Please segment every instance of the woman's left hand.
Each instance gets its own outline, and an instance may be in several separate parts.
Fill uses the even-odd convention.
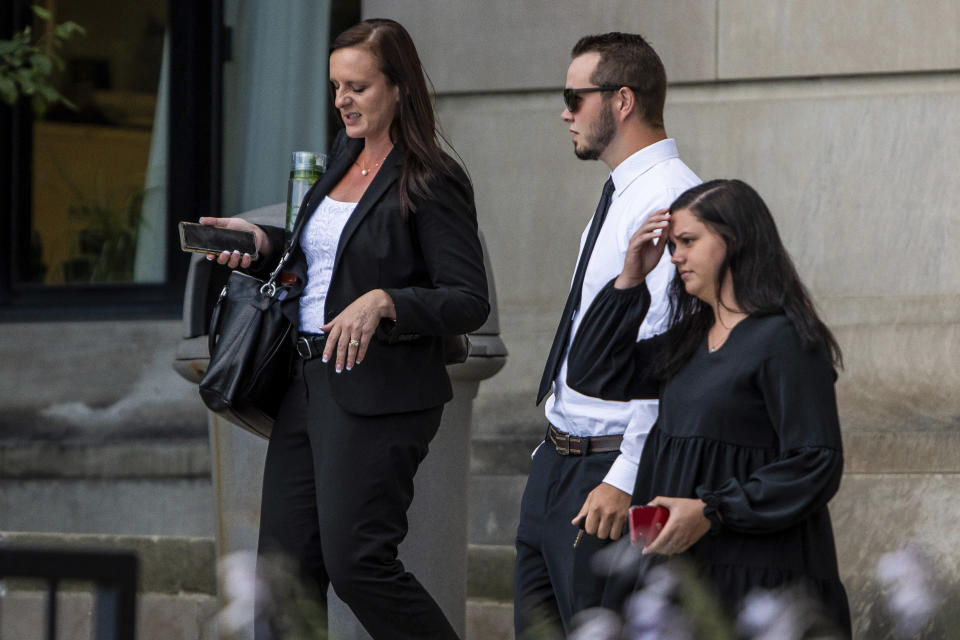
[[[668,520],[654,541],[643,548],[642,554],[654,553],[664,555],[672,555],[684,552],[704,536],[711,528],[710,522],[703,513],[706,503],[699,499],[658,497],[647,504],[651,506],[661,506],[667,508],[670,512]]]
[[[359,297],[331,321],[322,327],[322,331],[328,335],[323,354],[323,362],[327,362],[336,354],[336,372],[341,373],[345,367],[348,371],[363,360],[370,342],[381,319],[385,318],[396,319],[396,313],[393,301],[389,294],[381,289],[374,289]]]

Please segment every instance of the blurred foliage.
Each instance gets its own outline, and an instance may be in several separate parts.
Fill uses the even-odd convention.
[[[63,70],[64,62],[58,53],[65,41],[76,35],[85,35],[85,28],[72,21],[55,24],[51,12],[41,6],[33,5],[31,10],[38,20],[47,24],[39,37],[35,37],[32,27],[28,26],[13,35],[11,40],[0,40],[0,96],[6,103],[13,105],[22,97],[29,99],[34,112],[40,116],[49,106],[60,103],[74,109],[74,105],[55,89],[50,80],[54,70]]]
[[[64,264],[65,277],[69,281],[105,283],[116,282],[128,282],[133,280],[136,253],[144,196],[144,190],[130,190],[121,198],[100,196],[94,199],[85,197],[75,188],[76,203],[69,206],[69,213],[71,217],[82,222],[85,227],[76,235],[79,246],[79,254]]]

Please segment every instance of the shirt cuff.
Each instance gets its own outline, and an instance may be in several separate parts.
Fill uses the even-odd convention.
[[[610,469],[602,481],[632,496],[633,489],[635,485],[638,468],[638,464],[631,461],[621,453],[612,464]]]

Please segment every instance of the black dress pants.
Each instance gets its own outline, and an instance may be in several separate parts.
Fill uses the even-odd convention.
[[[274,426],[265,464],[259,547],[262,562],[266,554],[280,552],[294,558],[304,578],[325,594],[329,584],[351,609],[368,632],[376,639],[458,638],[436,602],[397,557],[397,549],[407,532],[407,510],[413,498],[413,478],[441,421],[442,406],[416,412],[377,416],[360,416],[343,412],[330,393],[327,366],[319,358],[298,364]]]
[[[591,559],[608,541],[584,534],[577,548],[572,547],[579,529],[569,523],[582,506],[589,492],[602,482],[619,452],[596,453],[585,456],[561,456],[550,443],[543,443],[534,456],[522,500],[516,543],[516,558],[514,588],[515,630],[518,640],[529,638],[561,637],[571,631],[571,621],[575,613],[583,609],[599,605],[603,589],[603,577],[593,573]]]

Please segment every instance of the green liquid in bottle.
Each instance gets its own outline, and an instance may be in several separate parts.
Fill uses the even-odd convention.
[[[297,151],[292,154],[291,170],[288,185],[287,203],[285,227],[287,234],[291,233],[295,225],[301,204],[305,195],[310,188],[322,174],[326,159],[324,155],[305,151]]]

